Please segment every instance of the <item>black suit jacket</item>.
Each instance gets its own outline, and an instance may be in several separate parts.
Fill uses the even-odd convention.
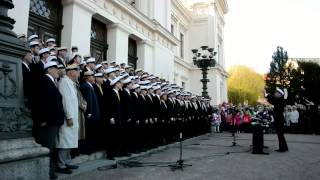
[[[160,110],[161,104],[160,97],[159,99],[157,95],[154,95],[153,98],[153,103],[154,113],[154,117],[159,118],[160,118]]]
[[[30,108],[29,105],[31,104],[29,104],[31,93],[32,84],[30,83],[32,83],[31,74],[31,70],[26,67],[27,66],[22,63],[23,80],[24,97],[26,105],[26,106]]]
[[[96,84],[93,84],[93,87],[98,101],[100,114],[100,118],[103,118],[103,115],[105,115],[105,104],[104,97],[99,88]]]
[[[141,111],[139,99],[139,95],[133,92],[131,92],[132,106],[133,111],[132,118],[133,121],[136,121],[140,119],[142,110]]]
[[[168,109],[167,105],[165,101],[160,101],[160,106],[159,115],[159,119],[160,121],[164,120],[166,124],[168,122],[170,117],[169,116]]]
[[[44,75],[45,74],[44,65],[40,60],[39,62],[33,65],[32,68],[33,79],[36,80],[37,80],[43,76],[41,75]]]
[[[64,122],[65,115],[64,112],[63,108],[62,97],[58,89],[55,84],[47,75],[43,75],[39,83],[39,96],[37,104],[37,109],[38,109],[37,113],[39,113],[39,122],[46,122],[48,126],[61,126]]]
[[[146,118],[154,118],[154,110],[152,96],[150,95],[149,95],[145,96],[145,98],[146,102],[145,100],[146,105],[145,107],[146,109],[146,113],[145,111],[146,115]]]
[[[110,119],[113,118],[114,118],[115,122],[115,124],[121,124],[122,118],[122,113],[120,101],[121,101],[121,96],[119,101],[119,99],[116,92],[113,90],[112,89],[110,96],[106,98],[108,98],[107,105],[107,122],[110,123]],[[120,93],[119,91],[119,95],[120,97]]]
[[[139,105],[140,103],[139,107],[141,111],[139,120],[142,121],[143,124],[144,122],[148,117],[147,115],[148,107],[147,109],[148,104],[146,102],[146,98],[142,95],[140,93],[139,98]]]
[[[98,101],[97,96],[94,90],[87,82],[83,82],[80,86],[80,90],[81,90],[83,96],[87,102],[87,109],[85,114],[87,118],[89,113],[90,115],[91,113],[91,117],[89,119],[89,120],[96,121],[100,119],[100,110]]]
[[[278,126],[282,127],[284,123],[284,118],[283,114],[285,105],[286,105],[285,101],[282,97],[280,98],[276,98],[270,95],[269,94],[266,98],[270,104],[274,105],[273,111],[274,121],[276,126]]]
[[[131,120],[134,112],[133,109],[133,100],[131,94],[125,90],[123,90],[123,92],[122,90],[120,94],[121,100],[122,116],[122,117],[124,121],[126,121],[130,118]]]
[[[170,118],[172,118],[174,114],[174,104],[168,99],[167,99],[166,103],[167,107],[167,110]]]

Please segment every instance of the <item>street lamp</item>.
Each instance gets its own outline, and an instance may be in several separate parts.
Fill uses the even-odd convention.
[[[202,46],[201,45],[200,50],[196,49],[192,49],[193,57],[193,63],[202,70],[202,74],[203,76],[201,80],[201,81],[203,84],[203,88],[202,96],[208,98],[209,96],[207,90],[207,82],[209,82],[209,80],[207,77],[208,72],[207,72],[209,69],[209,67],[215,67],[216,63],[216,61],[214,58],[216,54],[216,53],[214,50],[214,48],[210,48],[207,46]]]

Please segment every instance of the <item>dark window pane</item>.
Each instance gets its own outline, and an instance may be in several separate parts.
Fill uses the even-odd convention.
[[[181,32],[180,34],[180,55],[183,59],[184,55],[184,36]]]
[[[29,10],[34,13],[40,16],[51,20],[55,22],[58,22],[59,20],[59,15],[62,8],[61,7],[61,2],[58,0],[30,0],[30,3]]]

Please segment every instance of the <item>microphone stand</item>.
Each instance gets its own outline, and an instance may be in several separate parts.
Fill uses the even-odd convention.
[[[179,150],[179,158],[176,162],[175,164],[171,164],[167,166],[171,167],[172,170],[178,170],[176,169],[183,170],[184,167],[193,166],[190,164],[185,164],[183,159],[182,158],[182,140],[183,136],[182,129],[182,123],[183,125],[181,118],[180,121],[180,127],[179,142],[180,145]]]

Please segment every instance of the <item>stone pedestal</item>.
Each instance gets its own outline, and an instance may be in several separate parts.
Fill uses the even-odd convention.
[[[40,180],[49,178],[49,156],[48,158],[49,150],[38,145],[31,136],[32,121],[30,117],[30,111],[25,108],[24,104],[23,89],[22,66],[21,58],[26,54],[27,50],[22,41],[18,39],[16,34],[12,31],[13,25],[15,21],[8,16],[8,9],[12,9],[14,6],[11,0],[0,0],[0,180]]]
[[[33,138],[25,138],[2,140],[0,142],[0,172],[2,180],[21,180],[42,179],[49,179],[49,158],[47,155],[49,152],[49,150],[34,142]]]

